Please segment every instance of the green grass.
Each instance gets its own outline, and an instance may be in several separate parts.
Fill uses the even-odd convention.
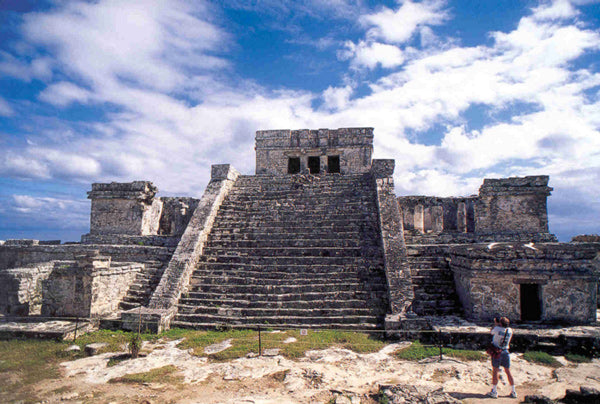
[[[283,332],[272,332],[266,331],[261,333],[261,341],[263,352],[265,349],[280,348],[280,354],[288,358],[297,358],[303,356],[307,350],[324,349],[330,347],[346,348],[358,353],[365,353],[376,352],[382,348],[386,343],[366,333],[349,332],[332,330],[320,331],[309,330],[307,335],[300,335],[299,330],[290,330]],[[161,336],[166,337],[185,338],[177,347],[184,349],[192,349],[194,354],[200,356],[205,356],[218,361],[223,361],[245,356],[249,353],[258,353],[259,349],[258,333],[254,330],[202,331],[193,331],[171,330]],[[232,339],[230,348],[221,352],[209,355],[204,353],[204,348],[213,344],[222,342],[228,339]],[[297,341],[285,345],[283,341],[293,336]]]
[[[439,356],[440,352],[439,347],[422,345],[419,341],[415,341],[410,346],[395,352],[395,356],[399,359],[417,361],[431,357]],[[482,361],[486,359],[487,355],[480,351],[464,350],[460,350],[448,348],[443,348],[442,353],[443,355],[466,361]]]
[[[526,361],[552,367],[558,367],[562,366],[560,362],[557,361],[554,357],[549,354],[545,352],[537,351],[526,351],[522,356]]]
[[[61,377],[57,365],[62,360],[76,356],[76,354],[63,352],[67,344],[54,341],[40,340],[12,340],[8,341],[0,341],[0,401],[4,402],[8,400],[29,402],[38,399],[33,392],[36,384],[45,379],[55,379]]]
[[[592,359],[586,356],[576,354],[569,353],[565,354],[565,357],[568,361],[576,363],[588,363],[592,362]]]
[[[110,379],[108,383],[129,383],[133,384],[154,383],[178,384],[183,382],[183,376],[179,375],[174,375],[178,370],[174,365],[168,365],[163,367],[157,368],[147,372],[130,374],[117,378]]]

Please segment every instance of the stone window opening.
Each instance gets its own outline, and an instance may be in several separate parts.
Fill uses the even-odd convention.
[[[332,156],[328,156],[327,160],[328,170],[329,173],[340,173],[340,159],[339,155],[336,155]]]
[[[530,283],[520,284],[520,295],[521,317],[521,321],[537,321],[541,320],[542,311],[541,290],[540,284]]]
[[[295,174],[300,173],[300,158],[298,157],[290,157],[288,160],[288,174]]]
[[[309,173],[312,174],[319,174],[320,172],[320,157],[318,156],[311,156],[309,157],[308,158],[308,163]]]

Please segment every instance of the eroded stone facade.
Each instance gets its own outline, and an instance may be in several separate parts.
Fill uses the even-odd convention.
[[[341,129],[295,130],[268,130],[256,132],[256,175],[314,174],[337,172],[342,174],[363,173],[370,171],[373,149],[373,128],[339,128]],[[311,170],[310,160],[314,158],[318,171]],[[290,168],[294,168],[294,161],[298,162],[297,171],[290,173]],[[336,167],[334,162],[338,158]]]
[[[415,317],[458,315],[484,321],[500,313],[516,321],[567,322],[585,323],[595,321],[600,242],[589,237],[564,245],[549,233],[546,200],[550,192],[547,175],[484,180],[478,194],[465,197],[406,196],[398,198],[394,195],[394,160],[373,160],[373,128],[342,128],[338,129],[257,131],[256,136],[256,175],[242,175],[228,164],[212,165],[211,179],[201,198],[157,196],[158,189],[150,182],[93,184],[88,196],[91,200],[90,233],[82,236],[81,243],[61,244],[57,241],[9,240],[0,243],[0,315],[94,316],[109,317],[126,328],[136,329],[140,319],[155,331],[172,326],[203,327],[219,324],[273,325],[358,328],[396,327]]]

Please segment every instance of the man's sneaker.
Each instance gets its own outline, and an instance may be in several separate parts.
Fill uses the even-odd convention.
[[[512,398],[516,398],[518,397],[516,391],[512,391],[510,394],[511,399]]]
[[[487,397],[493,398],[497,398],[498,397],[498,393],[495,391],[490,391],[487,395]]]

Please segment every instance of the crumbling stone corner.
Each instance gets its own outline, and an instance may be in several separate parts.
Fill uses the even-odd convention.
[[[406,249],[404,241],[403,224],[402,216],[394,192],[393,174],[394,168],[394,160],[372,160],[372,174],[376,183],[378,212],[384,258],[384,263],[388,289],[389,307],[390,315],[386,318],[386,322],[394,316],[408,314],[414,296],[410,271],[406,257]]]
[[[142,320],[144,327],[148,326],[154,331],[160,331],[170,328],[170,323],[177,311],[177,303],[183,291],[187,290],[192,272],[196,267],[202,254],[204,245],[211,230],[219,208],[239,176],[239,172],[228,164],[212,165],[211,172],[211,179],[191,218],[185,231],[157,287],[150,300],[148,308],[143,309]],[[127,329],[137,329],[141,312],[137,309],[133,309],[123,313],[122,318],[124,322],[123,327]]]

